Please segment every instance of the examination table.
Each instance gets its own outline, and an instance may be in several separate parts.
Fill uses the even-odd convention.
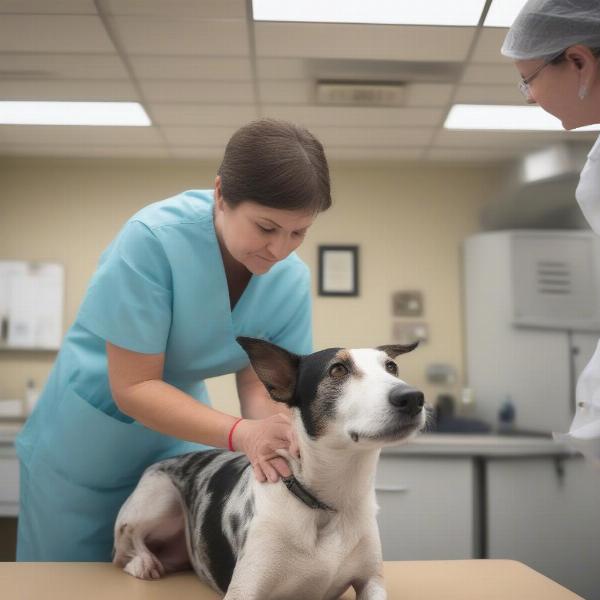
[[[0,566],[0,598],[8,600],[217,600],[221,597],[202,583],[193,572],[175,573],[155,582],[138,580],[109,563],[22,563],[2,562]],[[455,561],[417,561],[385,562],[384,573],[389,600],[584,600],[577,595],[521,563],[509,560],[459,560]],[[342,598],[348,600],[355,599],[354,591],[348,591]]]

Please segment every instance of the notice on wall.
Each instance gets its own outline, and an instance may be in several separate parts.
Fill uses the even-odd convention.
[[[13,261],[0,261],[0,349],[39,349],[56,350],[60,346],[63,330],[64,294],[64,266],[56,263]]]

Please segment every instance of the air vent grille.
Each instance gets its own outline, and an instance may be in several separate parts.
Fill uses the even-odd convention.
[[[316,98],[318,103],[324,105],[340,105],[363,106],[401,106],[405,105],[406,87],[405,83],[377,82],[328,81],[317,81]]]
[[[557,261],[538,261],[536,265],[537,283],[537,289],[539,294],[562,295],[572,295],[572,277],[571,266],[569,263]]]

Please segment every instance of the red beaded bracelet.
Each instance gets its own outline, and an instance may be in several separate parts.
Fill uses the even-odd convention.
[[[232,440],[233,433],[238,424],[244,419],[242,418],[238,418],[231,427],[228,438],[228,447],[230,451],[235,451],[233,447]]]

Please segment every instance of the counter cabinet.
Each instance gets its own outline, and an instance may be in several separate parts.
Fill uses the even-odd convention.
[[[544,456],[481,454],[466,456],[457,454],[453,457],[435,456],[427,452],[418,457],[411,448],[405,453],[397,450],[382,453],[376,479],[376,494],[380,509],[378,517],[384,560],[428,560],[488,558],[519,560],[589,600],[600,600],[600,570],[597,565],[600,546],[600,473],[580,457],[560,453]]]

